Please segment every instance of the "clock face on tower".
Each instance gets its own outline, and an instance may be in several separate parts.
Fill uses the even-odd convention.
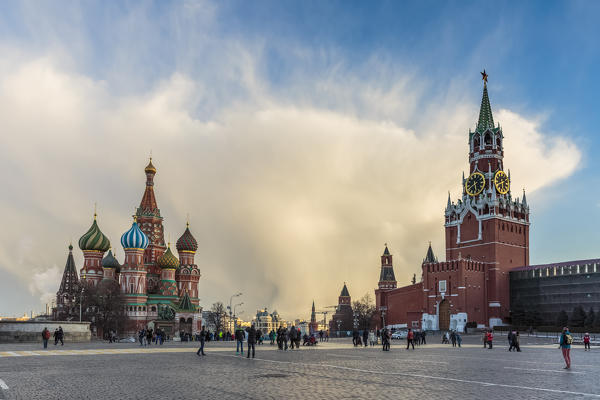
[[[500,170],[498,171],[497,171],[494,177],[494,184],[496,188],[496,189],[500,194],[504,194],[508,193],[510,187],[510,183],[507,175],[501,170]]]
[[[467,179],[465,183],[465,189],[467,193],[471,196],[475,196],[479,194],[483,191],[485,184],[485,178],[483,174],[479,172],[475,172],[470,175]]]

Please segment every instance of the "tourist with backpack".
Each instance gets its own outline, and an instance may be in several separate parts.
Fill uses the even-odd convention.
[[[563,357],[565,361],[566,365],[563,369],[570,369],[571,364],[570,353],[571,346],[573,339],[569,330],[568,327],[564,327],[559,341],[559,347],[562,351]]]

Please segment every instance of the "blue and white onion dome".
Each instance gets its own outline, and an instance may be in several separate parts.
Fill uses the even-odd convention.
[[[146,249],[149,243],[148,237],[142,232],[138,225],[135,216],[134,221],[130,229],[121,236],[121,243],[124,249]]]

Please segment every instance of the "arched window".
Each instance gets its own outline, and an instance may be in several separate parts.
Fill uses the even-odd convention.
[[[480,148],[480,137],[477,133],[474,137],[473,142],[473,150],[476,151]]]
[[[496,139],[496,146],[499,148],[503,147],[502,146],[502,141],[500,136],[499,135]]]
[[[491,145],[492,143],[492,138],[489,132],[487,133],[486,134],[484,140],[485,145],[488,146],[486,145]]]

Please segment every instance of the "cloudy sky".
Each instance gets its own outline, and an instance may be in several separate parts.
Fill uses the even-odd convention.
[[[481,99],[480,70],[487,69],[493,111],[505,134],[505,165],[511,170],[513,194],[526,187],[532,212],[531,263],[539,263],[596,257],[600,211],[598,167],[598,66],[599,4],[579,2],[415,2],[257,1],[98,2],[6,1],[0,5],[0,207],[0,316],[42,310],[58,288],[70,241],[76,242],[89,227],[96,202],[100,227],[116,247],[118,259],[124,259],[118,238],[128,227],[144,190],[144,168],[151,150],[158,170],[155,189],[167,233],[174,242],[185,228],[186,213],[200,246],[195,260],[201,269],[200,297],[205,308],[241,290],[246,319],[260,307],[276,308],[285,318],[308,317],[313,298],[319,308],[335,304],[344,280],[355,298],[373,290],[379,277],[379,257],[387,241],[393,254],[398,285],[406,284],[419,269],[429,241],[443,260],[443,213],[448,193],[458,198],[462,171],[467,169],[467,131],[475,126]],[[74,255],[79,269],[83,258],[78,248]]]

